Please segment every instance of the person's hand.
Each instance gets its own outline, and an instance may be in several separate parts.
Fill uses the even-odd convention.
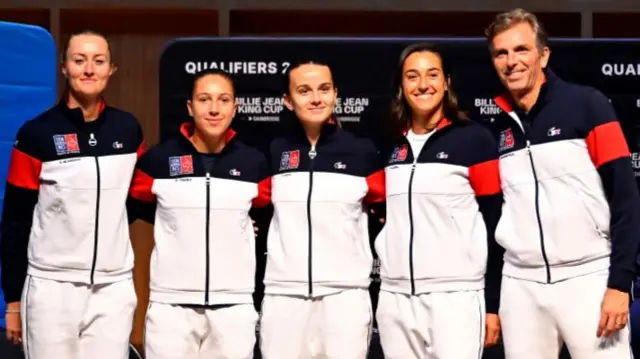
[[[501,327],[500,320],[498,314],[487,313],[485,322],[485,334],[484,347],[486,348],[497,344],[499,340],[501,331]]]
[[[12,303],[7,303],[6,308],[5,318],[6,324],[6,338],[15,344],[19,344],[22,340],[22,330],[21,321],[20,306],[20,302],[10,302]]]
[[[597,337],[607,337],[625,327],[627,323],[629,312],[629,294],[615,289],[608,288],[604,295],[601,306],[601,312],[599,324],[598,323]]]
[[[380,217],[379,220],[380,223],[383,224],[385,223],[385,219],[384,217]],[[377,212],[373,209],[370,209],[370,213],[373,215],[377,214],[375,213]]]

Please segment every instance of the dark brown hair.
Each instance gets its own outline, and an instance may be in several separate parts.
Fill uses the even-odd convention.
[[[468,116],[459,110],[456,96],[451,83],[451,73],[449,63],[440,49],[435,44],[429,43],[418,43],[406,47],[402,52],[399,59],[397,68],[393,78],[393,86],[395,93],[391,106],[391,114],[388,119],[388,126],[389,134],[393,140],[397,140],[403,136],[403,131],[407,128],[411,121],[411,109],[406,100],[402,85],[403,74],[403,70],[406,60],[411,54],[419,52],[428,52],[437,55],[441,61],[443,74],[449,86],[443,98],[443,111],[446,118],[452,121],[468,120]]]
[[[189,99],[193,99],[195,89],[197,85],[199,80],[207,76],[219,76],[225,79],[230,83],[232,90],[232,95],[234,99],[236,94],[235,84],[233,79],[231,75],[227,72],[223,70],[217,69],[208,69],[197,73],[193,76],[190,88],[190,93]]]
[[[78,31],[71,34],[66,40],[62,48],[62,53],[61,51],[60,56],[61,63],[65,62],[67,57],[67,53],[69,49],[70,43],[73,38],[77,36],[84,35],[90,35],[97,36],[102,38],[106,41],[109,58],[109,62],[113,65],[113,58],[112,47],[109,39],[103,34],[94,30],[86,29],[84,30]]]

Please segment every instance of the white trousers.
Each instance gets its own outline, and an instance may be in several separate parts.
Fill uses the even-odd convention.
[[[473,291],[432,293],[413,296],[385,291],[380,291],[376,316],[381,344],[385,359],[480,359],[483,353],[485,330],[485,307],[483,291]]]
[[[128,359],[130,338],[137,299],[132,279],[113,283],[92,286],[83,284],[57,281],[27,276],[21,300],[21,308],[24,352],[27,359],[61,358],[68,359]]]
[[[367,289],[350,289],[339,293],[311,299],[300,297],[265,294],[262,306],[262,316],[260,324],[260,346],[263,359],[366,359],[371,336],[373,317],[370,296]]]
[[[601,303],[606,289],[608,270],[551,284],[515,279],[504,275],[502,280],[500,313],[505,354],[506,359],[557,359],[563,343],[567,345],[572,359],[627,359],[631,358],[629,325],[605,340],[596,337],[600,315]]]
[[[253,304],[238,304],[233,306],[215,309],[188,308],[182,306],[151,302],[149,306],[146,317],[144,346],[146,359],[252,359],[256,341],[256,329],[258,317]]]

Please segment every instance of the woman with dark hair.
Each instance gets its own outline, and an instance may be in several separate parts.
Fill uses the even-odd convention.
[[[187,105],[188,112],[193,119],[182,124],[181,135],[153,147],[142,156],[137,165],[131,193],[135,216],[153,224],[155,244],[151,259],[150,303],[147,312],[145,328],[145,350],[147,359],[193,359],[202,358],[253,359],[258,315],[253,305],[254,279],[256,271],[255,240],[253,227],[249,212],[252,207],[263,207],[269,203],[270,182],[268,163],[263,154],[239,141],[230,127],[237,107],[234,83],[228,73],[218,70],[208,70],[195,75]]]
[[[385,226],[376,241],[376,249],[381,262],[381,286],[376,317],[385,358],[391,359],[426,358],[476,359],[482,357],[483,347],[495,344],[499,336],[498,301],[501,264],[500,252],[494,240],[494,230],[499,218],[502,199],[497,161],[497,146],[490,132],[479,124],[468,119],[458,110],[448,65],[440,51],[432,44],[418,44],[407,47],[401,54],[395,79],[396,95],[389,120],[390,140],[385,170],[387,207]]]
[[[67,358],[128,359],[129,342],[137,300],[132,277],[134,258],[129,234],[128,215],[125,205],[136,161],[143,149],[142,129],[132,114],[107,105],[102,97],[115,68],[109,43],[103,35],[93,31],[82,31],[71,35],[61,54],[61,69],[66,81],[64,95],[57,104],[20,128],[12,151],[0,231],[2,239],[1,256],[3,289],[7,302],[7,337],[15,343],[22,340],[26,358]]]
[[[329,359],[366,359],[372,327],[371,299],[368,292],[373,261],[367,225],[366,206],[384,200],[384,177],[376,149],[370,140],[358,137],[339,128],[333,115],[337,94],[331,69],[323,63],[308,61],[292,66],[287,75],[287,88],[284,98],[285,105],[295,115],[291,128],[271,143],[269,152],[271,160],[273,217],[268,232],[265,286],[260,332],[262,357],[266,359],[294,359],[319,357]]]

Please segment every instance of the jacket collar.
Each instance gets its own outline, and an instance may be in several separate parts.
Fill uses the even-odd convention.
[[[303,144],[309,144],[305,131],[300,122],[297,118],[294,118],[292,126],[290,128],[289,135],[297,142]],[[339,129],[337,121],[333,118],[332,118],[324,124],[321,131],[320,136],[318,140],[318,144],[321,144],[327,141],[332,135],[336,133]]]
[[[193,144],[190,140],[195,130],[195,126],[193,122],[183,122],[180,127],[180,134],[179,138],[183,144],[189,148],[192,153],[198,153],[197,149],[193,145]],[[236,132],[232,128],[228,128],[224,135],[224,142],[225,146],[223,150],[227,148],[227,146],[236,135]]]
[[[81,128],[85,126],[87,123],[82,112],[82,109],[78,107],[76,108],[70,108],[68,105],[68,95],[69,94],[65,93],[58,102],[57,107],[64,116],[77,126]],[[105,121],[105,110],[107,106],[103,97],[100,100],[99,114],[98,118],[90,123],[99,126]]]
[[[448,118],[444,117],[439,121],[434,130],[438,131],[444,128],[453,124],[453,121],[449,120]],[[408,122],[403,130],[403,136],[407,136],[409,129],[409,124]]]

